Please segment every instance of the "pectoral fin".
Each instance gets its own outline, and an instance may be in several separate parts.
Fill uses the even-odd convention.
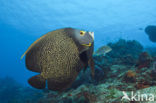
[[[84,68],[83,71],[85,72],[88,66],[88,60],[87,51],[82,52],[79,56],[80,58],[83,63]]]
[[[89,61],[89,63],[88,63],[90,67],[91,71],[92,78],[94,78],[95,71],[94,66],[94,61],[92,57]]]

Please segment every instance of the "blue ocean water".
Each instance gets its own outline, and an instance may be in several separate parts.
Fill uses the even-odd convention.
[[[148,38],[143,29],[148,25],[156,25],[156,0],[84,0],[67,0],[39,0],[41,1],[33,0],[0,0],[0,32],[1,38],[0,42],[1,46],[0,53],[0,77],[4,77],[8,76],[13,78],[19,82],[27,86],[27,79],[31,76],[36,74],[27,70],[25,66],[25,61],[20,59],[21,56],[31,44],[38,38],[42,35],[50,31],[57,29],[66,27],[70,27],[92,31],[95,33],[95,51],[99,46],[105,45],[109,42],[114,42],[121,38],[128,40],[136,40],[140,42],[144,47],[151,46],[155,46],[156,48],[156,43],[151,42]]]

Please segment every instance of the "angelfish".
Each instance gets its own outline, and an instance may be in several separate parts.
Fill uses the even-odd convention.
[[[46,88],[46,83],[49,90],[60,91],[64,90],[68,88],[69,88],[76,78],[81,70],[86,68],[90,65],[92,77],[93,75],[94,77],[94,63],[92,55],[93,55],[94,43],[94,33],[92,32],[85,31],[72,28],[65,28],[61,29],[55,30],[44,35],[33,43],[23,55],[22,59],[25,54],[26,56],[26,66],[28,70],[39,73],[39,74],[32,77],[28,80],[28,82],[31,86],[35,88],[42,89]]]

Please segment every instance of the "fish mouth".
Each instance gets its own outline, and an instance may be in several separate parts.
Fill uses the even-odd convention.
[[[94,32],[89,32],[89,34],[92,38],[94,41]]]
[[[93,43],[88,43],[90,44],[82,44],[82,45],[90,47],[92,44]]]

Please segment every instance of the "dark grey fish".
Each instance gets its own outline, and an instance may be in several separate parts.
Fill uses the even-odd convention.
[[[92,32],[88,32],[76,29],[70,28],[63,28],[65,29],[61,29],[50,32],[40,38],[32,44],[24,54],[22,57],[26,54],[26,66],[29,70],[40,73],[40,74],[30,78],[28,81],[29,84],[34,87],[40,89],[44,89],[46,86],[46,80],[47,82],[48,89],[56,91],[61,91],[66,89],[69,88],[76,78],[81,70],[87,68],[89,64],[92,71],[92,75],[94,75],[94,64],[92,56],[93,52],[94,44],[94,33]]]

